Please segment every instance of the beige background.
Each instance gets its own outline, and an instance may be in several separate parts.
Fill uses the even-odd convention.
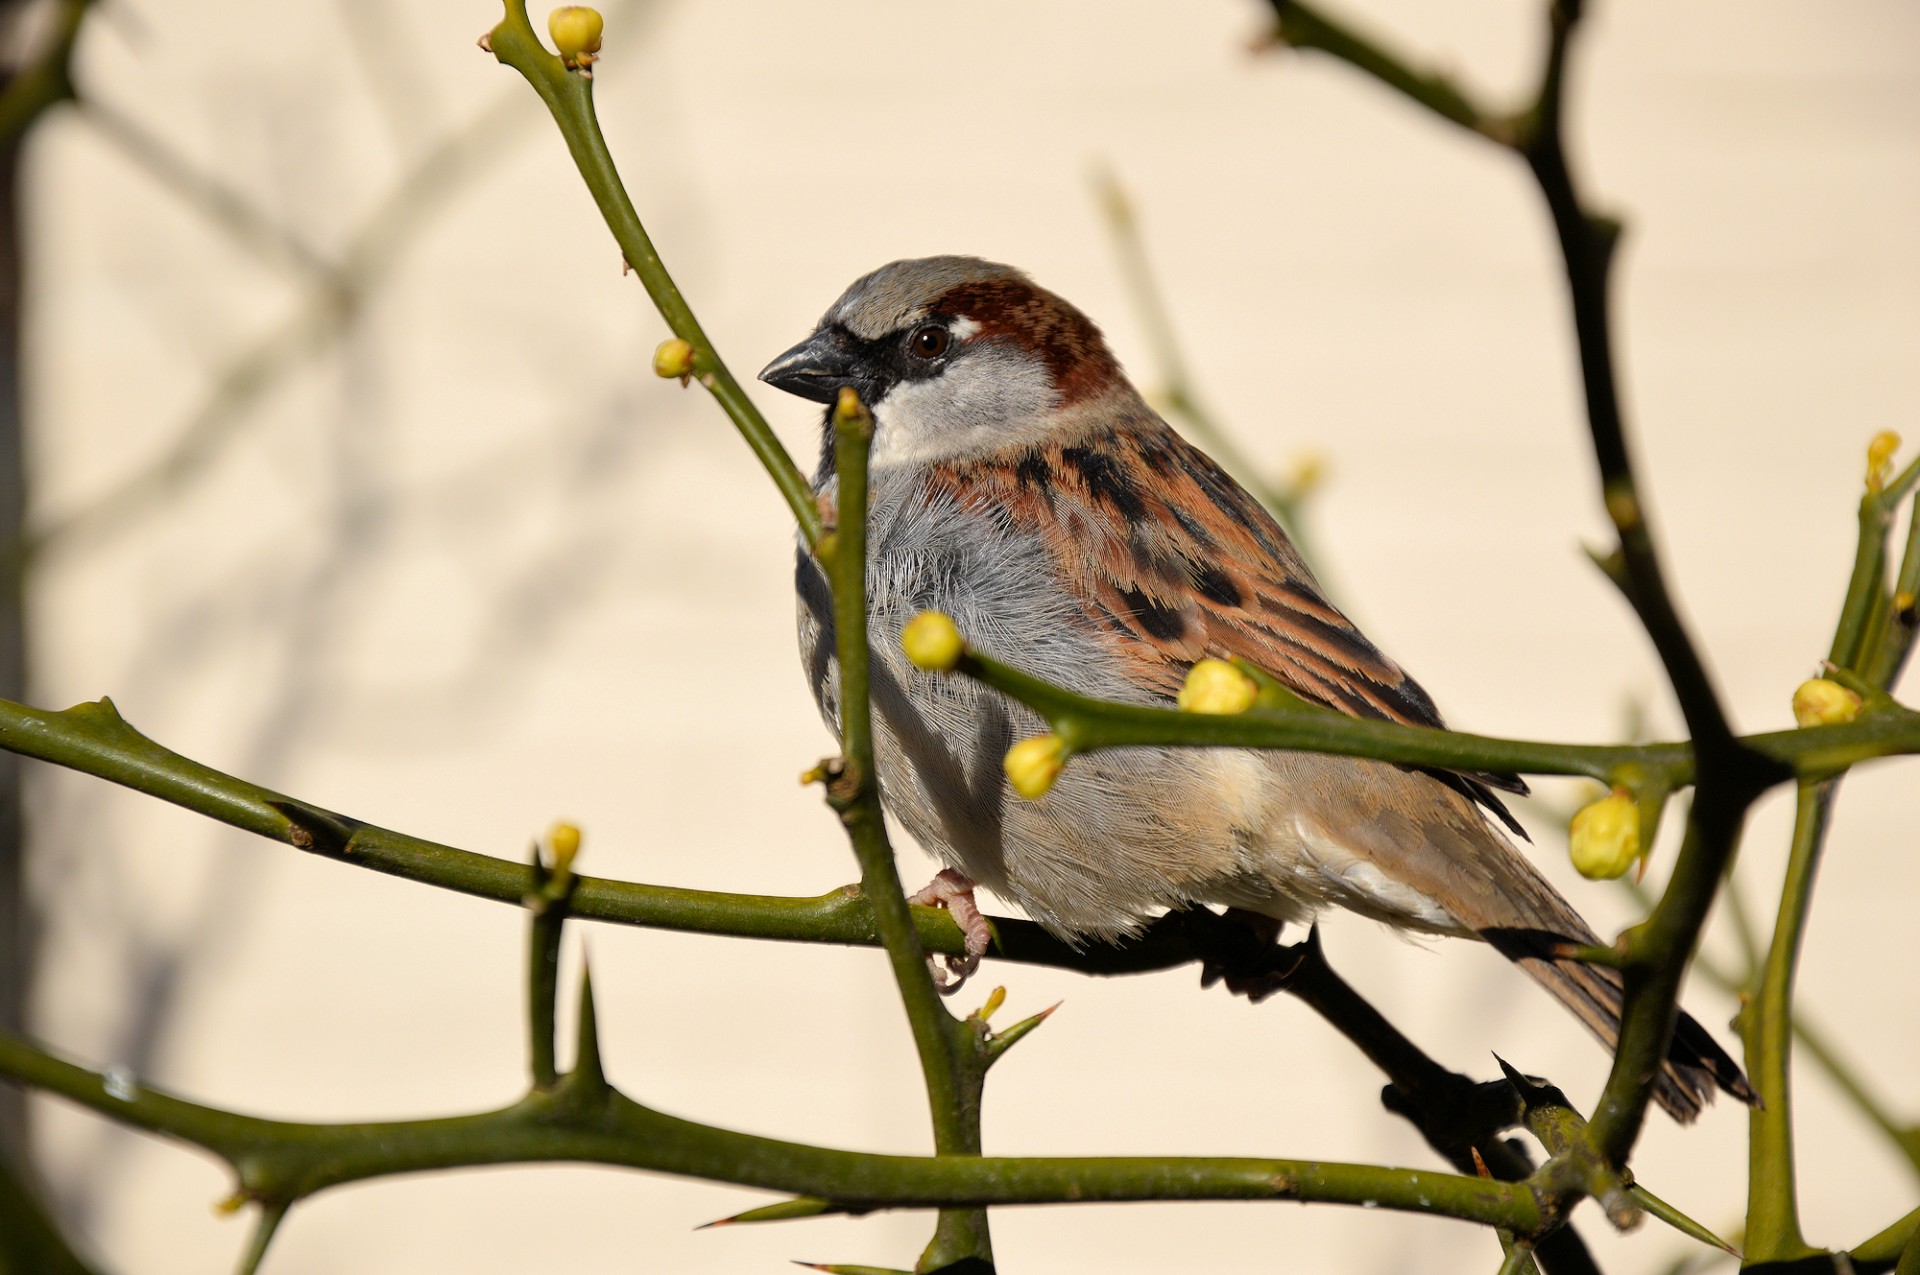
[[[53,556],[35,583],[40,702],[113,696],[134,724],[191,756],[385,825],[508,856],[557,815],[585,824],[587,871],[713,889],[817,894],[853,875],[838,829],[794,775],[830,747],[794,666],[785,512],[717,410],[646,372],[662,326],[630,279],[530,92],[472,46],[495,12],[487,3],[251,5],[109,5],[82,46],[81,83],[332,255],[437,139],[504,97],[508,124],[379,276],[346,337],[271,386],[159,509]],[[1317,448],[1331,475],[1311,514],[1329,576],[1363,622],[1467,729],[1577,740],[1608,738],[1636,696],[1668,732],[1674,717],[1643,638],[1579,548],[1601,536],[1555,250],[1523,169],[1329,62],[1249,52],[1265,13],[1256,3],[685,3],[615,20],[597,85],[607,130],[644,217],[715,338],[743,375],[799,337],[852,277],[895,256],[962,250],[1018,263],[1092,313],[1143,382],[1153,376],[1087,178],[1104,162],[1132,189],[1200,385],[1254,456],[1273,468]],[[1742,727],[1775,728],[1826,644],[1850,558],[1864,441],[1879,428],[1920,432],[1920,11],[1906,3],[1642,3],[1605,5],[1579,54],[1573,120],[1582,175],[1631,224],[1618,279],[1626,400],[1672,574]],[[37,775],[49,944],[38,1030],[65,1052],[216,1103],[292,1118],[391,1118],[500,1104],[522,1086],[519,913],[309,859],[86,779]],[[49,124],[33,154],[35,481],[43,520],[70,515],[166,452],[234,360],[309,303],[300,275],[257,259],[151,179],[80,113]],[[1238,1153],[1431,1164],[1351,1047],[1290,1001],[1249,1008],[1178,974],[1104,982],[1008,967],[1009,1013],[1066,1004],[993,1078],[985,1134],[993,1152]],[[595,928],[590,932],[610,1074],[635,1096],[675,1113],[784,1137],[903,1152],[929,1146],[904,1022],[874,954]],[[267,1264],[271,1272],[776,1271],[790,1258],[909,1265],[929,1222],[911,1214],[693,1233],[765,1194],[598,1169],[533,1168],[385,1182],[332,1192],[294,1212]],[[994,1227],[1004,1271],[1490,1271],[1493,1239],[1455,1223],[1290,1205],[1003,1210]],[[1848,782],[1814,916],[1801,986],[1875,1086],[1919,1114],[1920,992],[1909,931],[1919,878],[1910,766],[1885,764]],[[1409,942],[1344,916],[1325,930],[1337,965],[1442,1061],[1486,1075],[1492,1049],[1592,1102],[1605,1061],[1569,1018],[1483,949]],[[225,1270],[246,1227],[208,1210],[229,1186],[212,1162],[41,1102],[45,1165],[91,1251],[129,1273]],[[1813,1240],[1854,1243],[1912,1206],[1914,1181],[1811,1067],[1802,1067],[1803,1201]],[[1524,91],[1539,49],[1535,4],[1378,2],[1349,10],[1507,101]],[[1745,1122],[1725,1105],[1688,1132],[1655,1120],[1635,1164],[1646,1184],[1715,1227],[1736,1225]],[[1776,895],[1786,820],[1776,799],[1757,818],[1739,881],[1763,913]],[[1538,809],[1538,858],[1604,932],[1633,918],[1616,888],[1577,881]],[[1589,1208],[1581,1216],[1610,1269],[1652,1271],[1690,1246],[1657,1226],[1616,1241]],[[797,452],[812,452],[812,410],[769,391],[758,399]],[[1731,1005],[1697,984],[1687,1002],[1718,1030]]]

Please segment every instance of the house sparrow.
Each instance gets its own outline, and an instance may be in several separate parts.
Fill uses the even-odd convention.
[[[1422,770],[1336,755],[1223,748],[1126,747],[1075,757],[1041,799],[1013,795],[1001,764],[1011,744],[1047,729],[1030,709],[969,679],[921,672],[902,656],[901,628],[921,610],[946,611],[974,647],[1093,698],[1166,706],[1202,657],[1244,657],[1306,699],[1352,715],[1441,727],[1432,699],[1328,602],[1286,535],[1254,498],[1146,406],[1086,316],[1012,267],[947,255],[892,263],[853,283],[806,340],[770,363],[760,379],[818,403],[851,385],[873,412],[868,578],[878,781],[886,808],[948,868],[915,901],[946,903],[967,932],[973,962],[989,938],[970,895],[976,883],[1017,904],[1050,931],[1072,942],[1129,936],[1160,911],[1210,903],[1294,923],[1337,905],[1409,931],[1483,939],[1528,971],[1610,1047],[1617,1040],[1622,992],[1617,970],[1553,957],[1562,944],[1597,945],[1596,935],[1494,825],[1521,830],[1492,790],[1527,791],[1518,777]],[[1739,1068],[1693,1018],[1682,1014],[1654,1096],[1678,1120],[1692,1119],[1718,1086],[1747,1102],[1754,1096]],[[797,567],[801,655],[824,717],[838,728],[838,685],[828,581],[803,546]],[[835,489],[830,407],[815,490],[829,502]]]

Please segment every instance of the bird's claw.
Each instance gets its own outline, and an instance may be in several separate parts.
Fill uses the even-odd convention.
[[[1237,908],[1228,908],[1223,917],[1217,944],[1202,960],[1201,982],[1204,989],[1222,981],[1231,994],[1245,996],[1254,1004],[1288,987],[1304,962],[1306,944],[1286,946],[1278,942],[1284,923],[1273,918]]]
[[[958,955],[942,953],[930,954],[927,959],[934,986],[944,995],[952,995],[977,970],[991,940],[991,930],[974,899],[975,882],[954,869],[944,869],[926,885],[906,900],[912,905],[944,907],[966,936],[964,952]]]

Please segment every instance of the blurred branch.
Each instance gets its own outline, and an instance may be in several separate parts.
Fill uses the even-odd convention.
[[[95,1275],[93,1269],[77,1256],[5,1158],[0,1158],[0,1271],[12,1275]]]
[[[1203,402],[1193,382],[1178,341],[1162,291],[1150,263],[1130,195],[1110,168],[1096,168],[1092,180],[1120,261],[1121,273],[1151,348],[1158,373],[1158,384],[1153,397],[1182,419],[1193,436],[1211,453],[1279,520],[1304,558],[1317,567],[1318,558],[1303,523],[1304,502],[1313,484],[1306,476],[1282,486],[1269,482],[1264,468],[1251,462]]]
[[[28,541],[30,558],[95,542],[132,526],[205,469],[236,436],[252,408],[291,371],[334,347],[352,326],[370,296],[390,279],[398,259],[434,212],[447,203],[461,179],[478,170],[480,160],[496,156],[525,118],[516,95],[504,94],[460,130],[442,140],[401,179],[353,237],[338,266],[330,268],[315,254],[308,263],[323,271],[290,318],[251,345],[219,374],[206,397],[186,418],[161,456],[74,512],[52,520]],[[174,187],[212,215],[250,219],[244,205],[224,201],[219,183],[196,177],[177,160],[181,169]],[[272,236],[265,222],[252,233]]]
[[[20,69],[7,78],[0,96],[0,145],[9,145],[21,138],[46,110],[74,97],[71,67],[76,44],[94,0],[58,0],[45,46]]]
[[[340,268],[285,225],[263,210],[241,189],[196,166],[130,114],[94,95],[78,99],[80,116],[128,160],[269,267],[291,273],[296,279],[326,286],[336,286]]]

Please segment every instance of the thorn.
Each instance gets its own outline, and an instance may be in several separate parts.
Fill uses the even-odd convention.
[[[986,1043],[987,1061],[989,1067],[1022,1039],[1045,1022],[1064,1002],[1060,1001],[1010,1026],[1003,1031],[993,1034]]]
[[[590,968],[583,967],[581,987],[575,1063],[568,1079],[569,1083],[595,1095],[604,1095],[609,1088],[605,1076],[599,1046],[597,1028],[597,1015],[591,982]]]
[[[751,1209],[698,1226],[695,1230],[708,1230],[730,1225],[804,1218],[847,1211],[832,1201],[818,1197],[800,1196]]]
[[[1470,1152],[1477,1176],[1484,1179],[1490,1179],[1492,1176],[1479,1151],[1477,1146],[1470,1146]]]

